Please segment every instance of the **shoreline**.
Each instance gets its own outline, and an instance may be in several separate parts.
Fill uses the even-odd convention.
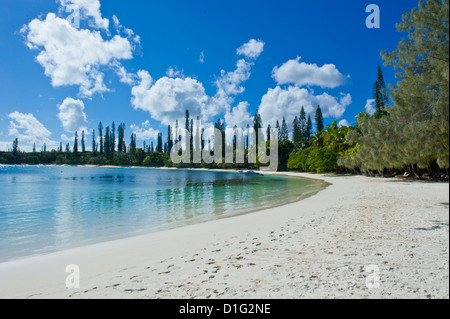
[[[76,248],[65,251],[0,264],[0,298],[251,298],[448,298],[448,183],[412,183],[390,179],[348,176],[277,172],[276,174],[323,180],[331,185],[312,196],[292,203],[222,219],[172,229],[165,231]],[[65,285],[67,264],[79,264],[81,275],[81,289],[67,289]],[[364,268],[368,265],[376,265],[380,268],[381,289],[367,289]]]

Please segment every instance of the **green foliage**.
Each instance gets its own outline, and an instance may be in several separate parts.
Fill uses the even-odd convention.
[[[289,140],[279,140],[278,143],[278,169],[280,170],[284,170],[288,168],[287,165],[289,158],[290,155],[294,149],[294,143]]]
[[[385,114],[372,116],[366,113],[358,114],[357,130],[348,133],[347,142],[351,148],[340,162],[349,167],[358,167],[363,171],[407,170],[416,175],[418,169],[426,169],[430,171],[449,168],[449,27],[449,11],[448,0],[430,0],[426,2],[420,1],[418,7],[403,15],[403,22],[397,25],[398,32],[407,32],[407,38],[401,40],[396,49],[390,53],[382,52],[386,65],[399,70],[396,76],[399,80],[396,85],[391,87],[391,98],[393,105],[385,109]]]
[[[382,71],[380,64],[377,67],[377,80],[374,85],[373,90],[373,96],[375,101],[376,111],[376,116],[382,116],[387,114],[387,112],[385,108],[388,106],[389,100],[386,90],[386,88]]]
[[[161,167],[165,166],[169,166],[168,163],[169,165],[170,158],[168,154],[159,152],[153,152],[148,155],[142,162],[144,166]]]
[[[337,162],[337,154],[332,150],[328,148],[324,147],[317,147],[311,146],[300,151],[296,153],[292,153],[289,158],[287,165],[288,169],[298,170],[304,172],[311,172],[322,173],[331,172],[336,170]]]
[[[318,148],[313,148],[309,154],[307,159],[306,164],[309,168],[310,171],[318,173],[322,173],[331,172],[336,170],[337,162],[337,157],[336,153],[332,150],[328,148],[324,147],[320,147]]]
[[[289,169],[296,170],[304,172],[306,172],[310,171],[309,166],[307,163],[309,154],[310,154],[313,148],[312,147],[308,147],[297,152],[293,153],[290,154],[287,164],[287,168]]]

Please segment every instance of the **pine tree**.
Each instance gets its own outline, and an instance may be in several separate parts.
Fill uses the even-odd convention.
[[[280,125],[278,120],[277,119],[275,129],[277,130],[278,134],[278,139],[281,139],[281,130]]]
[[[13,154],[17,154],[19,151],[19,145],[18,138],[15,138],[13,142],[13,146],[12,150]]]
[[[307,144],[306,138],[307,122],[306,117],[306,113],[303,106],[302,107],[300,112],[299,123],[299,130],[300,138],[304,146],[305,145]]]
[[[193,156],[194,142],[194,131],[193,133],[194,127],[194,123],[192,118],[191,117],[190,124],[190,132],[189,130],[190,136],[190,153],[191,157]]]
[[[94,155],[96,154],[97,150],[97,146],[95,133],[95,129],[93,129],[92,132],[92,151]]]
[[[85,133],[83,129],[82,131],[82,138],[81,142],[82,146],[82,153],[85,153],[86,152],[85,141]]]
[[[191,141],[190,138],[191,137],[187,135],[191,131],[190,126],[190,115],[188,110],[186,108],[185,115],[185,132],[186,136],[183,138],[187,139],[185,140],[185,144],[187,147],[187,140]]]
[[[271,126],[272,125],[268,124],[266,132],[266,141],[271,141]]]
[[[172,130],[171,125],[168,125],[168,136],[167,140],[168,148],[168,152],[166,153],[170,154],[171,151],[173,146],[173,134]]]
[[[316,132],[319,133],[323,131],[324,127],[322,111],[321,110],[320,105],[318,105],[315,116],[316,126]]]
[[[233,135],[232,144],[233,150],[234,152],[237,148],[237,125],[234,125],[233,130],[234,134]]]
[[[310,145],[310,141],[312,133],[313,126],[312,123],[310,115],[308,115],[308,117],[305,134],[304,135],[304,146],[307,147]]]
[[[258,133],[259,129],[261,129],[263,125],[261,117],[259,113],[258,109],[257,109],[254,116],[253,121],[253,128],[255,136],[255,141],[256,145],[259,145],[259,138]]]
[[[125,135],[125,123],[120,123],[118,129],[118,152],[124,152],[126,151],[125,140],[124,141]]]
[[[157,145],[156,150],[157,152],[162,153],[163,151],[163,146],[162,133],[158,133],[157,141]]]
[[[103,132],[103,127],[102,122],[99,122],[98,130],[99,130],[100,146],[100,154],[103,154],[104,153],[104,149]]]
[[[293,142],[296,143],[301,141],[301,137],[299,123],[297,116],[295,116],[293,122]]]
[[[104,151],[106,155],[109,155],[110,153],[111,148],[110,145],[111,140],[110,135],[110,128],[108,125],[105,130],[104,145]]]
[[[131,134],[130,148],[130,152],[133,153],[135,152],[137,147],[136,138],[136,134],[134,133]]]
[[[202,136],[200,134],[200,118],[198,115],[196,121],[195,144],[195,149],[197,150],[201,150],[201,140]]]
[[[316,124],[316,133],[318,138],[317,142],[318,142],[319,147],[323,147],[323,139],[321,136],[322,133],[324,128],[323,117],[320,105],[318,105],[315,116]]]
[[[110,142],[111,149],[111,153],[114,153],[115,151],[115,145],[116,141],[115,134],[115,122],[112,123],[111,136],[111,144]]]
[[[174,135],[175,139],[175,143],[174,144],[181,141],[181,134],[180,136],[179,131],[178,120],[176,120],[175,127],[175,135],[174,133],[175,137]]]
[[[381,67],[378,64],[377,69],[377,80],[374,85],[373,90],[373,96],[375,101],[376,109],[376,113],[374,113],[378,116],[381,116],[387,113],[385,109],[389,101],[389,99],[386,92],[386,88]]]
[[[78,134],[76,130],[75,134],[74,145],[73,150],[73,152],[76,156],[78,153]]]
[[[245,143],[244,148],[247,152],[249,148],[249,138],[250,130],[250,126],[251,125],[247,124],[246,128]]]
[[[280,140],[283,141],[285,141],[289,139],[289,135],[287,126],[286,121],[284,116],[283,118],[281,128]]]
[[[203,127],[201,130],[201,139],[200,137],[201,145],[201,150],[204,150],[205,148],[204,134],[205,130]]]

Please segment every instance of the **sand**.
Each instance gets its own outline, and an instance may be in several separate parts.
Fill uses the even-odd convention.
[[[412,182],[359,176],[318,175],[291,173],[289,175],[320,179],[330,183],[328,187],[315,195],[297,202],[256,212],[131,238],[117,240],[0,264],[0,298],[277,298],[449,298],[449,183]],[[66,267],[75,263],[80,269],[80,288],[66,288]]]

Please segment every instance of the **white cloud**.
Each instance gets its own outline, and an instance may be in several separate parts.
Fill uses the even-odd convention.
[[[183,70],[179,70],[175,67],[169,67],[166,71],[166,75],[171,78],[175,78],[177,77],[184,78]]]
[[[59,0],[63,8],[67,11],[71,12],[78,9],[82,18],[93,18],[92,26],[101,29],[108,30],[109,26],[109,20],[102,17],[100,10],[100,0]]]
[[[203,50],[200,54],[199,58],[199,62],[203,64],[205,61],[205,55]]]
[[[9,129],[9,135],[14,138],[18,138],[19,142],[19,146],[21,150],[30,151],[32,148],[33,143],[36,143],[36,147],[43,146],[45,142],[47,149],[56,148],[58,143],[50,139],[51,133],[42,123],[35,118],[33,114],[26,114],[15,111],[7,116],[10,118]]]
[[[137,81],[137,75],[133,73],[128,73],[124,67],[117,61],[111,62],[111,66],[115,72],[118,77],[120,82],[123,83],[127,84],[131,86],[135,85]]]
[[[140,46],[140,37],[137,35],[135,35],[134,31],[121,25],[119,20],[116,15],[113,15],[113,20],[115,29],[118,34],[124,34],[131,43],[133,43],[133,49],[135,49],[135,45]]]
[[[259,107],[259,112],[263,121],[264,125],[271,124],[273,127],[277,120],[281,121],[284,116],[289,126],[292,122],[295,116],[299,116],[302,105],[307,115],[311,115],[311,119],[314,120],[315,111],[318,105],[320,105],[324,118],[329,117],[338,118],[342,116],[345,111],[347,106],[351,104],[352,100],[350,94],[341,94],[341,98],[337,98],[325,93],[318,95],[314,95],[308,89],[291,86],[286,89],[282,89],[279,85],[273,89],[269,89],[266,94],[262,97],[261,103]]]
[[[141,81],[138,85],[132,88],[132,104],[135,109],[141,109],[150,113],[152,118],[159,121],[166,125],[173,124],[176,119],[183,119],[186,109],[188,109],[192,115],[203,115],[208,103],[208,97],[202,83],[190,77],[182,78],[170,78],[165,76],[156,81],[153,86],[153,80],[149,73],[141,70],[137,73]]]
[[[214,83],[217,88],[216,94],[210,99],[208,116],[213,116],[221,114],[224,112],[229,112],[236,96],[243,93],[245,89],[242,84],[250,78],[251,74],[251,68],[254,64],[254,59],[258,57],[263,50],[264,43],[261,41],[251,40],[237,49],[237,55],[245,55],[248,59],[239,59],[236,63],[236,70],[227,72],[225,70],[221,70],[220,76],[216,79]]]
[[[0,141],[0,151],[8,151],[12,149],[13,143],[13,142],[4,141]],[[20,149],[20,145],[19,143],[19,147]]]
[[[223,70],[221,70],[221,74],[219,78],[215,82],[216,87],[217,85],[219,95],[237,95],[244,92],[244,88],[241,84],[247,80],[248,80],[251,74],[250,72],[252,63],[247,61],[243,59],[239,59],[236,64],[236,68],[234,71],[226,72]]]
[[[320,67],[315,64],[308,64],[304,62],[299,63],[300,57],[295,58],[297,59],[291,59],[279,67],[275,67],[273,70],[272,75],[275,80],[279,85],[286,84],[294,84],[300,87],[305,86],[319,86],[322,88],[335,88],[346,83],[347,77],[340,73],[334,64],[326,64]]]
[[[369,99],[366,101],[365,110],[366,110],[368,114],[372,115],[375,114],[376,110],[375,99]]]
[[[61,134],[60,139],[61,137],[61,142],[66,143],[70,143],[74,142],[74,135],[67,136],[66,134]]]
[[[225,112],[225,122],[227,123],[227,127],[232,129],[235,125],[239,128],[245,129],[247,125],[247,124],[251,124],[253,119],[248,111],[249,106],[248,102],[241,102],[229,112]]]
[[[247,58],[256,59],[263,52],[265,43],[263,41],[259,40],[251,39],[250,41],[244,44],[240,47],[237,49],[236,53],[239,55],[243,55],[247,57]]]
[[[58,17],[53,13],[49,13],[44,20],[34,19],[23,30],[26,35],[26,43],[30,49],[40,50],[35,60],[44,67],[45,73],[50,78],[54,87],[70,85],[77,85],[81,88],[79,94],[83,97],[90,97],[96,93],[102,93],[109,90],[103,82],[104,75],[101,70],[104,67],[114,67],[119,59],[132,59],[132,46],[129,40],[118,35],[109,40],[104,40],[99,31],[93,31],[85,29],[76,29],[66,20]]]
[[[132,88],[132,104],[135,109],[141,109],[150,113],[152,118],[159,121],[166,125],[174,123],[176,119],[182,120],[187,108],[192,116],[199,116],[205,122],[209,122],[216,116],[224,113],[228,113],[228,119],[232,118],[231,113],[231,105],[233,104],[235,96],[245,91],[242,83],[249,79],[251,74],[250,70],[255,62],[244,59],[239,59],[236,64],[236,70],[227,72],[222,70],[220,76],[216,79],[214,83],[217,88],[217,93],[213,96],[208,96],[205,92],[203,84],[196,79],[190,77],[186,77],[178,70],[170,68],[166,72],[167,76],[162,77],[155,82],[147,70],[139,70],[138,75],[140,82]]]
[[[140,140],[154,140],[157,138],[159,131],[154,129],[150,126],[150,122],[147,120],[139,126],[134,124],[130,126],[131,130],[136,134],[136,138]]]
[[[59,110],[58,117],[61,122],[63,127],[66,132],[73,132],[77,131],[81,132],[83,130],[87,131],[85,124],[87,123],[87,119],[86,115],[84,111],[84,105],[83,101],[70,98],[66,98],[59,106]]]
[[[339,128],[340,127],[344,126],[348,127],[350,126],[349,122],[345,119],[344,119],[342,120],[338,123]]]

